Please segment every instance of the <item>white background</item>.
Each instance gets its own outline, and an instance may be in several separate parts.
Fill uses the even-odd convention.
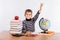
[[[41,17],[42,18],[43,17],[49,19],[51,22],[51,26],[49,30],[56,32],[60,32],[60,0],[0,0],[0,32],[7,30],[9,30],[10,26],[10,22],[16,14],[17,15],[19,16],[21,20],[24,20],[25,16],[24,18],[24,11],[27,9],[31,9],[33,12],[33,17],[35,15],[39,8],[41,2],[44,4],[41,14],[40,14],[38,19],[35,24],[36,33],[37,32],[41,32],[41,29],[39,27],[39,23],[38,23]]]

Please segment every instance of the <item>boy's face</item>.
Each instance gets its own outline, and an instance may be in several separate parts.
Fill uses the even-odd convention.
[[[29,19],[32,17],[32,13],[30,12],[26,12],[25,15],[26,18]]]

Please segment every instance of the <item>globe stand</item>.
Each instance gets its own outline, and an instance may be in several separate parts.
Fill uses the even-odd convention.
[[[42,31],[44,32],[40,32],[43,33],[48,34],[47,30],[48,31],[48,29],[46,30]]]

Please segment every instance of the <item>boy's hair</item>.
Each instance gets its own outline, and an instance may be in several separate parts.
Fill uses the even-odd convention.
[[[27,12],[31,12],[32,14],[32,10],[30,9],[26,9],[25,11],[25,15]]]

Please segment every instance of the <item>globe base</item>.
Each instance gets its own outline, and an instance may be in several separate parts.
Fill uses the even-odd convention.
[[[49,29],[45,30],[42,32],[40,33],[43,33],[48,34],[48,30]]]
[[[51,31],[47,31],[46,33],[42,32],[40,32],[40,35],[44,35],[51,36],[55,34],[55,32]]]

